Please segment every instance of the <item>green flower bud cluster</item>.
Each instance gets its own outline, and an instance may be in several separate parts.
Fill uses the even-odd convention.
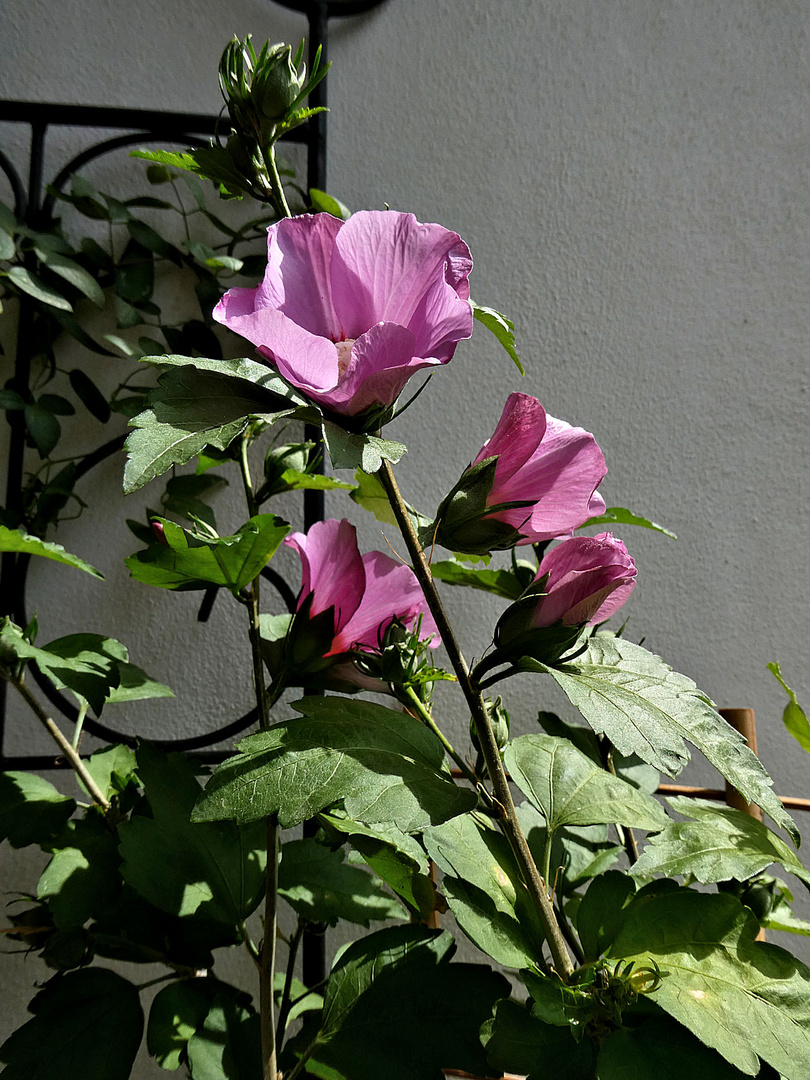
[[[274,128],[288,119],[288,114],[302,96],[306,83],[306,66],[301,64],[303,41],[293,58],[291,45],[266,42],[257,56],[249,34],[242,42],[236,36],[227,46],[220,61],[219,72],[220,86],[235,128],[261,135],[263,142],[272,137]]]

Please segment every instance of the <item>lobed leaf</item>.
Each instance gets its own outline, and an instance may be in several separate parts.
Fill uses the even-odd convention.
[[[303,699],[292,706],[303,715],[246,738],[239,745],[240,754],[217,767],[194,811],[194,820],[205,821],[232,818],[245,823],[277,813],[282,828],[292,827],[342,799],[348,816],[365,824],[393,825],[405,832],[414,832],[469,810],[477,801],[475,794],[454,784],[444,772],[443,748],[435,736],[415,719],[370,702],[331,697]]]

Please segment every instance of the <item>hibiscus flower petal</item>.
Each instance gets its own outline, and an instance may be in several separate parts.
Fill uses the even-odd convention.
[[[494,484],[489,499],[490,504],[509,501],[514,497],[510,491],[509,500],[502,497],[501,486],[523,467],[536,451],[546,431],[546,414],[544,408],[536,398],[520,393],[513,393],[508,396],[502,415],[492,436],[484,445],[474,461],[473,466],[492,456],[498,456]]]
[[[357,339],[352,346],[349,363],[336,388],[320,398],[322,403],[343,414],[356,415],[375,405],[390,405],[394,403],[410,377],[418,370],[435,365],[436,361],[414,356],[414,338],[410,331],[399,325],[388,323],[378,323]]]
[[[333,643],[333,652],[338,653],[359,645],[377,649],[381,635],[394,618],[399,619],[410,629],[419,613],[423,613],[421,638],[435,635],[432,646],[439,645],[437,630],[415,575],[410,568],[379,552],[371,552],[362,556],[365,579],[365,590],[359,606]]]
[[[299,215],[293,219],[284,219],[268,228],[268,262],[257,305],[276,308],[298,325],[311,333],[335,341],[343,337],[333,305],[330,286],[331,262],[337,237],[344,223],[328,214]]]
[[[358,550],[355,527],[346,520],[327,519],[311,526],[307,534],[295,533],[285,539],[284,543],[298,551],[302,564],[302,586],[298,604],[299,608],[309,595],[313,597],[310,615],[314,616],[334,606],[336,635],[354,615],[362,598],[365,582],[365,570]],[[333,646],[332,652],[346,651]]]
[[[416,352],[423,357],[431,356],[443,363],[449,362],[459,341],[470,337],[473,331],[473,311],[467,299],[460,299],[456,289],[446,281],[438,280],[428,289],[410,320],[409,327],[416,335]]]
[[[458,235],[436,224],[421,224],[413,215],[391,211],[383,212],[359,211],[348,220],[335,240],[331,282],[334,307],[346,337],[356,338],[377,322],[384,321],[411,328],[420,340],[426,334],[425,327],[410,325],[427,293],[437,282],[446,282],[464,302],[470,297],[467,276],[473,266],[467,247]]]

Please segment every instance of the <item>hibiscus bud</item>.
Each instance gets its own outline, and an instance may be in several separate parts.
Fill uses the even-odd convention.
[[[283,44],[275,44],[268,49],[266,45],[259,58],[253,80],[251,96],[258,110],[266,120],[277,122],[281,120],[302,91],[306,77],[305,66],[297,71],[293,59],[291,46]]]
[[[474,554],[549,540],[569,533],[592,517],[604,513],[605,503],[595,490],[607,472],[604,458],[592,434],[547,415],[538,400],[525,394],[510,394],[496,429],[439,509],[437,539],[442,545],[456,551]]]
[[[490,698],[485,699],[485,704],[492,729],[499,751],[503,753],[510,737],[510,715],[502,703],[502,699],[499,695],[494,702]],[[476,727],[471,719],[470,726],[470,735],[474,748],[480,753],[480,744]]]
[[[635,586],[636,567],[624,544],[608,532],[594,537],[575,537],[564,541],[547,553],[541,561],[534,582],[502,616],[496,628],[495,642],[497,653],[504,657],[531,656],[545,663],[553,663],[573,646],[585,625],[604,621],[621,607]]]

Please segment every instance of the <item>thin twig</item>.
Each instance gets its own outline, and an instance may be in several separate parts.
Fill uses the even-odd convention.
[[[56,742],[68,760],[82,783],[101,810],[106,813],[111,809],[111,805],[99,788],[71,743],[51,718],[44,711],[22,680],[16,679],[4,672],[0,672],[5,680],[17,690],[46,729]]]

